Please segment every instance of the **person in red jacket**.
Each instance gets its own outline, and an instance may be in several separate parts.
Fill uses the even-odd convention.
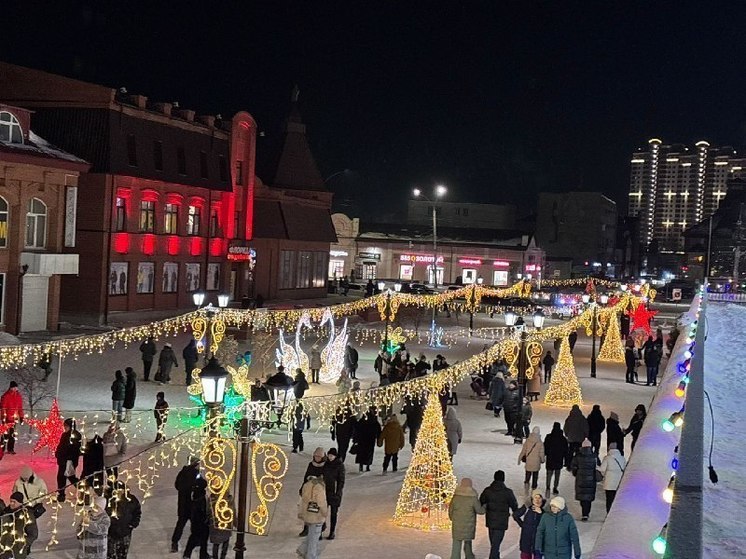
[[[19,391],[16,381],[11,381],[8,390],[4,393],[0,399],[0,418],[4,424],[10,424],[15,425],[16,422],[23,423],[24,418],[23,405],[23,397]],[[11,454],[15,454],[14,446],[15,444],[15,438],[14,427],[10,427],[3,436],[3,447],[5,451]]]

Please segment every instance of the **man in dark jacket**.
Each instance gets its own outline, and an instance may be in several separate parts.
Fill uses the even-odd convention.
[[[188,465],[183,467],[181,471],[177,475],[174,486],[178,493],[178,497],[177,512],[178,516],[177,523],[171,538],[171,552],[178,552],[178,545],[183,533],[186,523],[190,520],[191,510],[192,490],[196,481],[200,475],[199,465],[200,459],[196,456],[192,456]]]
[[[143,364],[143,380],[148,383],[149,377],[153,361],[157,350],[153,336],[149,336],[146,341],[142,342],[140,346],[141,356]]]
[[[559,494],[558,487],[561,471],[568,452],[568,442],[562,431],[561,426],[559,422],[554,422],[552,431],[545,437],[544,446],[546,461],[546,495],[548,496],[553,476],[554,477],[553,494],[555,495]]]
[[[630,383],[634,384],[636,360],[635,351],[634,345],[633,347],[627,346],[625,348],[626,381],[626,383]]]
[[[424,413],[424,407],[419,399],[413,396],[406,396],[402,413],[406,415],[406,420],[403,428],[405,431],[409,427],[409,442],[413,451],[417,438],[418,434],[422,424]]]
[[[569,334],[568,339],[569,347],[571,354],[572,354],[577,341],[578,336],[576,331],[573,331]]]
[[[132,411],[135,405],[136,395],[136,373],[130,366],[125,369],[126,380],[125,383],[125,394],[123,404],[125,411],[125,417],[122,422],[128,423],[131,421]]]
[[[65,502],[65,489],[66,481],[77,485],[78,479],[75,473],[81,453],[81,434],[74,427],[74,421],[71,417],[64,420],[64,431],[62,435],[55,451],[55,455],[58,467],[57,476],[58,497],[57,498],[58,502]],[[68,462],[70,462],[70,468],[68,468]]]
[[[617,444],[617,448],[620,452],[620,454],[624,455],[624,434],[620,426],[618,414],[612,411],[609,417],[606,421],[606,427],[607,451],[610,444],[615,443]]]
[[[506,423],[507,429],[506,436],[514,436],[514,430],[520,405],[520,393],[517,384],[514,380],[511,380],[505,393],[503,401],[504,418]]]
[[[547,384],[551,382],[551,377],[552,369],[555,363],[555,360],[553,356],[551,351],[547,351],[544,358],[542,362],[544,371],[544,383]]]
[[[592,410],[587,419],[589,432],[588,433],[588,438],[592,445],[593,451],[597,460],[597,465],[600,466],[601,462],[599,458],[601,437],[603,432],[605,429],[605,419],[602,413],[599,405],[594,405]]]
[[[172,366],[178,367],[178,363],[176,359],[175,354],[170,343],[166,343],[159,356],[158,366],[159,366],[161,378],[161,382],[166,384],[170,383],[170,373]]]
[[[339,460],[344,462],[354,432],[356,421],[355,415],[347,408],[340,407],[337,412],[333,420],[331,429],[332,439],[337,441]]]
[[[356,379],[356,371],[358,367],[358,363],[359,357],[357,350],[348,343],[345,350],[344,365],[347,370],[349,374],[351,379]]]
[[[571,468],[572,472],[575,477],[575,497],[579,502],[581,506],[582,521],[587,521],[591,510],[592,501],[594,501],[597,487],[596,476],[596,460],[592,450],[590,441],[587,438],[582,444],[581,448],[572,461]]]
[[[343,463],[338,457],[338,453],[336,448],[330,448],[327,453],[326,460],[322,468],[326,491],[326,497],[329,508],[329,522],[330,530],[327,539],[331,540],[335,539],[335,532],[337,521],[337,515],[342,499],[345,480],[345,468]]]
[[[500,559],[500,546],[508,526],[508,520],[511,513],[515,513],[518,509],[517,501],[513,491],[506,487],[504,483],[505,477],[504,471],[499,470],[494,473],[494,481],[482,493],[480,497],[480,503],[486,507],[486,522],[491,546],[489,559]]]
[[[131,540],[132,531],[139,526],[141,518],[141,506],[139,500],[130,492],[122,480],[114,483],[113,494],[108,496],[106,512],[110,516],[111,521],[108,533],[108,545],[107,549],[108,557],[115,559],[126,559],[128,554]]]
[[[649,341],[650,346],[646,348],[644,354],[644,363],[645,361],[647,375],[646,386],[657,386],[658,366],[661,358],[658,352],[658,346],[653,342],[651,337]]]
[[[185,383],[188,387],[192,381],[192,371],[196,368],[198,360],[198,351],[195,338],[192,338],[182,351],[182,356],[185,363]]]

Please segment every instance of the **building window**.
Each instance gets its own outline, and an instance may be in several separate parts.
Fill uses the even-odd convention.
[[[186,160],[185,151],[184,147],[177,147],[177,166],[178,174],[183,175],[187,175],[186,168]]]
[[[406,281],[412,281],[413,278],[414,266],[409,264],[401,264],[399,271],[399,279]]]
[[[137,167],[137,148],[136,139],[133,134],[129,134],[127,138],[127,147],[128,165]]]
[[[209,236],[212,237],[222,236],[219,225],[219,217],[217,208],[212,208],[210,219]]]
[[[4,198],[0,197],[0,248],[4,248],[7,247],[8,229],[8,203]]]
[[[155,202],[151,201],[140,201],[140,216],[139,225],[140,231],[147,232],[154,232],[155,226]]]
[[[463,208],[463,214],[461,215],[466,216],[470,215],[469,214],[469,212],[468,208]]]
[[[296,251],[282,250],[280,253],[280,289],[291,289],[295,287],[295,277],[296,279],[295,269]]]
[[[207,153],[204,151],[200,151],[200,174],[201,178],[205,179],[209,179],[208,166]]]
[[[240,220],[241,212],[239,211],[235,211],[234,214],[234,232],[233,234],[234,238],[242,238],[241,234],[240,233]]]
[[[243,161],[239,160],[236,163],[236,184],[242,185],[244,184],[243,179]]]
[[[324,288],[326,285],[326,279],[325,275],[327,268],[328,253],[323,252],[315,252],[315,260],[312,281],[312,287],[319,288]]]
[[[170,203],[165,204],[164,225],[164,233],[169,234],[178,234],[178,205]]]
[[[219,175],[220,181],[224,182],[228,182],[228,171],[226,159],[224,155],[218,155],[219,171]]]
[[[8,143],[14,143],[23,144],[23,134],[22,129],[18,120],[12,113],[5,111],[0,111],[0,141]]]
[[[311,272],[313,268],[313,253],[308,251],[301,251],[299,254],[297,281],[296,287],[301,288],[307,288],[311,287]]]
[[[155,140],[153,144],[153,154],[154,166],[155,170],[159,171],[163,171],[163,145],[162,141]]]
[[[329,279],[338,279],[344,277],[345,264],[345,260],[330,259],[329,261],[328,274]]]
[[[200,208],[196,206],[191,205],[188,207],[187,230],[187,235],[200,235],[200,229],[201,213]]]
[[[28,248],[44,248],[46,243],[46,232],[47,206],[40,200],[36,198],[32,198],[29,203],[29,207],[26,219],[26,241],[25,246]]]
[[[126,204],[127,202],[125,198],[121,197],[117,197],[116,200],[115,227],[115,231],[125,231],[127,225]]]

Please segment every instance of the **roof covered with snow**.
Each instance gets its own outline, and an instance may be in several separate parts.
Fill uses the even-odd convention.
[[[27,140],[23,144],[0,141],[0,153],[16,153],[59,160],[71,163],[86,165],[86,161],[55,146],[33,132],[29,131]]]

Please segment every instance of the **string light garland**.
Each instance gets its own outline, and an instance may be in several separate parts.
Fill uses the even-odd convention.
[[[549,387],[548,388],[544,400],[547,405],[559,407],[570,407],[574,405],[582,406],[582,395],[575,369],[572,355],[570,351],[568,338],[564,338],[561,345],[556,366],[553,372]]]
[[[342,327],[338,332],[335,328],[333,315],[328,308],[322,318],[321,326],[328,323],[329,325],[329,334],[327,344],[321,352],[321,368],[319,372],[319,381],[327,383],[335,382],[340,376],[344,365],[345,353],[349,335],[348,322],[346,318]]]
[[[249,531],[257,535],[266,535],[269,518],[269,511],[268,504],[278,500],[283,485],[282,480],[288,471],[288,459],[286,453],[277,445],[270,443],[262,443],[258,441],[252,441],[252,480],[259,502],[255,509],[249,513]],[[261,459],[261,468],[258,467]]]
[[[442,415],[442,409],[435,389],[438,385],[432,384],[422,423],[411,460],[399,496],[394,516],[394,523],[400,526],[411,527],[426,531],[443,530],[449,528],[448,507],[456,486],[456,479],[448,450],[448,443]]]
[[[609,314],[608,325],[603,343],[598,355],[599,360],[608,362],[621,363],[625,363],[624,346],[621,336],[618,314],[614,312]]]

